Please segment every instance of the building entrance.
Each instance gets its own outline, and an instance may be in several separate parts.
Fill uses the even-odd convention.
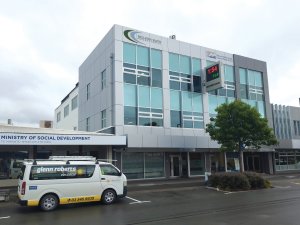
[[[182,170],[181,161],[181,157],[177,155],[171,155],[170,158],[170,167],[171,177],[177,177],[181,176]]]

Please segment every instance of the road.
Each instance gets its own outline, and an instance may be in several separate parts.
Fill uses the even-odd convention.
[[[249,225],[261,225],[265,224],[280,225],[299,225],[300,191],[300,178],[296,177],[286,177],[283,179],[277,179],[271,182],[275,187],[271,189],[232,193],[219,192],[201,187],[187,187],[163,189],[157,189],[142,191],[129,192],[128,197],[110,206],[106,206],[99,203],[63,206],[52,212],[42,212],[36,208],[22,207],[13,202],[4,203],[0,203],[0,225],[63,225],[88,225],[92,224],[103,225],[165,225],[169,224],[176,225]]]

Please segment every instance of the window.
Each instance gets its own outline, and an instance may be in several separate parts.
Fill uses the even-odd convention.
[[[162,55],[160,50],[152,49],[151,50],[151,67],[154,68],[161,69],[162,67]]]
[[[123,59],[124,63],[136,64],[136,49],[135,45],[127,43],[124,43],[123,46]]]
[[[177,90],[193,92],[201,92],[201,63],[200,59],[194,58],[192,58],[188,56],[180,55],[173,53],[169,53],[169,81],[170,89]]]
[[[171,127],[197,128],[203,128],[204,126],[203,110],[202,101],[202,95],[197,93],[185,92],[170,90],[170,105]]]
[[[90,84],[91,83],[87,84],[86,91],[86,99],[89,100],[90,96]]]
[[[67,117],[69,114],[69,105],[68,105],[64,107],[64,117]]]
[[[102,70],[101,77],[101,90],[103,90],[106,86],[106,70],[104,70],[103,72]]]
[[[86,131],[90,131],[90,117],[89,117],[87,118],[86,119]]]
[[[73,110],[77,108],[78,104],[78,96],[77,95],[72,99],[71,104],[71,109]]]
[[[56,118],[58,123],[61,119],[61,112],[58,112]]]
[[[119,176],[120,174],[120,173],[116,168],[111,165],[107,164],[108,165],[100,165],[101,174],[104,175],[115,176]]]
[[[95,168],[95,165],[64,165],[50,166],[44,165],[42,166],[32,166],[31,169],[30,176],[30,180],[39,180],[60,179],[66,179],[85,178],[89,178],[93,176]]]
[[[107,126],[106,123],[106,110],[102,110],[104,111],[101,111],[101,128],[103,128]]]
[[[205,171],[205,158],[203,153],[189,153],[190,163],[190,175],[203,175]]]

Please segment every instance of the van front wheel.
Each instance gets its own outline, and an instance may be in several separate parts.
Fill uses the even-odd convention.
[[[55,209],[57,207],[58,203],[58,199],[55,195],[51,194],[48,194],[46,195],[41,199],[40,204],[40,208],[44,211],[51,211]]]
[[[112,204],[116,199],[116,194],[114,190],[108,189],[109,190],[105,190],[102,195],[102,202],[107,205]]]

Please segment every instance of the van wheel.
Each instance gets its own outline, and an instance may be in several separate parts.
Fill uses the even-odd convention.
[[[102,195],[102,202],[107,205],[112,204],[116,199],[116,194],[114,190],[108,189],[109,190],[105,190]]]
[[[58,199],[55,195],[51,194],[48,194],[46,195],[41,199],[40,204],[40,208],[44,211],[51,211],[55,209],[57,207],[58,203]]]

